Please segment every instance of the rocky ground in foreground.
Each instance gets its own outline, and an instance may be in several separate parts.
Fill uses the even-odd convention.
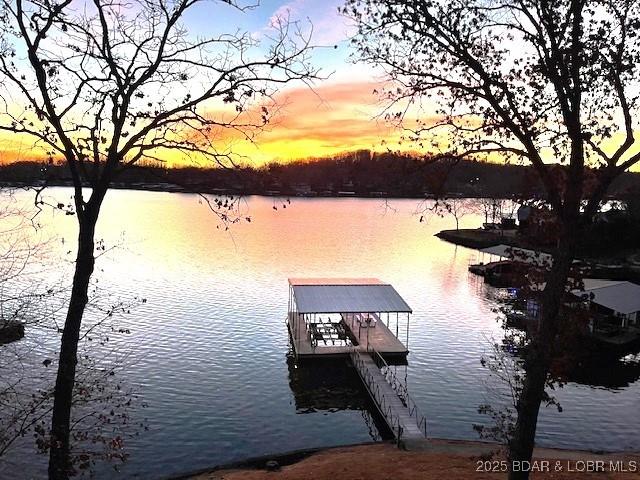
[[[282,467],[276,471],[267,471],[265,463],[262,467],[219,470],[183,478],[193,480],[383,480],[504,479],[507,475],[501,470],[506,466],[497,446],[475,442],[432,440],[422,449],[407,451],[401,450],[391,444],[377,444],[327,449],[310,455],[297,462]],[[546,471],[532,473],[531,479],[604,479],[633,480],[640,479],[640,453],[608,454],[550,449],[537,449],[533,469]]]

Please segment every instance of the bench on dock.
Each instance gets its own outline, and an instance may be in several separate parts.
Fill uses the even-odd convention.
[[[316,346],[318,342],[319,341],[324,341],[324,338],[322,334],[323,333],[318,330],[317,324],[309,324],[310,333],[312,341]]]
[[[375,327],[380,318],[378,314],[371,312],[366,313],[352,313],[342,314],[342,318],[345,323],[349,323],[351,326],[355,326],[357,324],[360,328],[364,328]]]

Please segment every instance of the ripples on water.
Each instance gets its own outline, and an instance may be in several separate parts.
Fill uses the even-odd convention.
[[[124,378],[142,394],[148,407],[137,414],[146,418],[150,429],[127,443],[131,459],[122,467],[121,478],[155,478],[273,452],[367,441],[389,435],[370,412],[372,407],[352,371],[340,364],[300,371],[288,356],[289,348],[285,322],[288,294],[287,277],[312,276],[378,277],[393,284],[414,310],[410,326],[410,355],[406,373],[410,391],[428,417],[431,437],[477,439],[471,425],[486,420],[477,414],[477,406],[491,399],[479,357],[490,349],[489,339],[501,335],[495,317],[496,293],[467,273],[467,265],[477,257],[475,251],[447,244],[432,235],[453,225],[451,219],[432,218],[425,224],[412,214],[417,204],[412,200],[392,200],[390,209],[376,199],[295,199],[286,209],[278,199],[252,197],[242,205],[253,222],[236,225],[228,232],[216,228],[216,220],[194,195],[124,191],[111,191],[99,222],[98,236],[117,248],[99,259],[97,277],[102,290],[117,298],[141,297],[147,299],[119,322],[132,333],[113,337],[110,343],[127,356]],[[577,448],[612,449],[639,448],[640,404],[637,363],[619,364],[619,379],[605,382],[597,372],[561,389],[557,395],[565,411],[544,410],[539,423],[538,443],[542,445]],[[44,212],[40,217],[45,232],[56,237],[58,254],[68,262],[68,250],[75,237],[74,218]],[[46,460],[18,447],[0,469],[0,477],[16,470],[42,475]],[[69,198],[70,190],[52,189],[48,194],[63,202]],[[476,227],[482,219],[471,216],[463,218],[463,226]],[[100,468],[99,477],[117,476]],[[24,342],[36,341],[32,331]]]

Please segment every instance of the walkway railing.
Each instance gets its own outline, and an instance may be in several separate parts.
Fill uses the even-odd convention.
[[[386,380],[391,386],[408,410],[411,417],[415,418],[416,423],[420,431],[427,437],[427,422],[426,418],[421,412],[418,406],[409,393],[405,382],[398,379],[394,370],[392,370],[381,354],[371,347],[368,350],[377,366],[379,367]]]
[[[350,354],[351,359],[355,367],[373,398],[374,401],[395,435],[398,442],[401,440],[403,433],[403,428],[399,418],[392,408],[391,401],[381,389],[366,365],[359,351],[353,350]]]

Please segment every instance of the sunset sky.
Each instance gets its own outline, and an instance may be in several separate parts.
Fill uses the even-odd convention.
[[[286,161],[360,149],[378,150],[397,147],[401,133],[377,117],[384,107],[374,91],[383,85],[384,73],[371,66],[355,62],[349,37],[356,32],[351,20],[341,15],[338,10],[345,0],[292,0],[285,2],[274,0],[261,0],[257,6],[243,11],[218,2],[203,2],[187,14],[183,22],[193,37],[211,37],[223,33],[248,32],[256,40],[268,45],[274,33],[274,21],[283,17],[300,24],[302,31],[308,31],[313,26],[313,45],[312,62],[320,71],[322,78],[311,85],[289,84],[277,94],[278,111],[265,130],[258,135],[254,142],[248,142],[231,133],[222,134],[220,142],[224,151],[231,150],[249,164],[260,165],[272,161]],[[0,133],[0,163],[21,160],[44,158],[43,149],[33,149],[33,139]],[[179,157],[161,155],[170,166],[198,162],[197,158],[185,160]],[[431,115],[429,109],[423,106],[422,118]],[[415,150],[415,145],[403,144],[400,148]],[[240,5],[247,5],[254,0],[239,0]],[[614,138],[612,145],[616,145],[621,138]]]
[[[313,26],[313,44],[317,46],[313,54],[313,63],[321,69],[321,75],[327,78],[315,82],[311,88],[303,85],[292,85],[285,88],[278,95],[279,112],[269,127],[260,134],[255,144],[237,143],[232,147],[258,164],[275,160],[285,160],[310,157],[357,149],[383,149],[383,142],[398,142],[399,133],[381,121],[375,119],[382,109],[373,89],[380,88],[384,73],[369,66],[354,63],[350,57],[353,52],[348,39],[355,31],[351,21],[337,12],[345,0],[294,0],[287,2],[272,0],[262,0],[257,8],[245,13],[224,9],[225,18],[215,19],[216,25],[234,22],[257,38],[268,36],[275,18],[288,17],[292,21],[299,21],[304,30]],[[197,31],[210,32],[211,19],[199,18],[190,23]]]
[[[318,46],[313,53],[313,63],[321,69],[321,75],[327,78],[315,82],[312,88],[300,84],[286,86],[278,95],[279,112],[265,131],[260,133],[254,144],[240,141],[233,142],[233,151],[250,159],[251,163],[260,164],[271,161],[310,157],[363,148],[381,149],[383,140],[396,143],[399,133],[375,118],[381,107],[373,90],[380,85],[382,74],[371,67],[354,64],[349,58],[352,52],[348,39],[353,30],[350,20],[337,13],[342,0],[293,0],[289,2],[262,0],[256,8],[243,12],[215,3],[207,3],[192,12],[185,20],[190,32],[196,35],[213,35],[219,27],[229,31],[229,25],[237,26],[239,30],[250,32],[255,39],[265,39],[272,31],[272,24],[278,16],[288,16],[291,21],[299,21],[304,30],[313,25],[313,44]],[[42,153],[31,148],[32,140],[4,135],[0,137],[0,162],[41,157]],[[179,163],[179,160],[168,158],[169,163]]]

